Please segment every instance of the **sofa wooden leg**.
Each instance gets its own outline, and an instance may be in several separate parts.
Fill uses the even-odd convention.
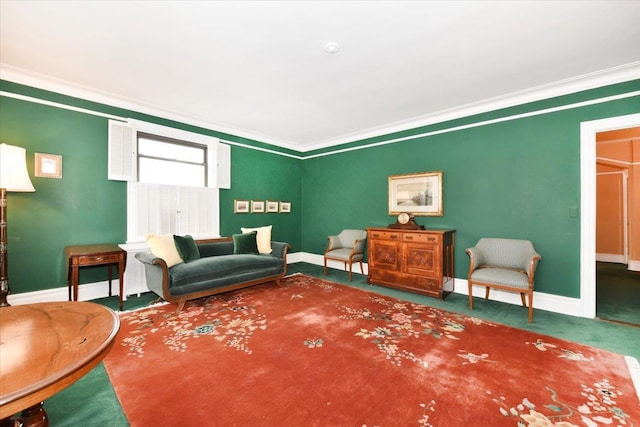
[[[490,291],[490,287],[486,287],[485,295],[485,299],[487,300],[489,299]]]
[[[177,306],[176,314],[177,312],[177,314],[181,312],[183,309],[186,303],[186,300],[181,300],[183,301],[178,301]]]

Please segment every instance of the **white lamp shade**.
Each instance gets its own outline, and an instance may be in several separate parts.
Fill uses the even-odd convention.
[[[19,192],[34,192],[35,190],[31,182],[27,171],[26,162],[26,150],[20,147],[8,145],[4,143],[0,145],[0,188],[4,188],[8,191]]]

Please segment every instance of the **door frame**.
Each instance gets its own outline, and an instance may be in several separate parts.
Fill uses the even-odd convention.
[[[583,317],[596,318],[596,273],[595,269],[596,257],[595,233],[596,227],[596,134],[601,132],[632,127],[640,126],[640,113],[584,122],[580,124],[580,143],[581,199],[580,208],[581,212],[580,270],[580,297]]]

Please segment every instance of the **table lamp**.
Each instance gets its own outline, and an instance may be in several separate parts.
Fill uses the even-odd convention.
[[[2,143],[0,146],[0,259],[0,307],[8,306],[7,297],[10,291],[7,273],[7,192],[34,192],[35,190],[31,182],[27,171],[26,162],[26,149]]]

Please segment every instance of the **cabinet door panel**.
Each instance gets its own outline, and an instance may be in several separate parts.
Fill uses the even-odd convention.
[[[370,251],[369,262],[373,268],[384,268],[396,271],[399,269],[400,261],[400,255],[399,245],[392,242],[388,242],[375,240],[370,242],[369,253]]]
[[[438,277],[441,273],[441,265],[440,254],[437,246],[422,244],[404,243],[404,267],[403,272],[411,274],[434,277]]]

